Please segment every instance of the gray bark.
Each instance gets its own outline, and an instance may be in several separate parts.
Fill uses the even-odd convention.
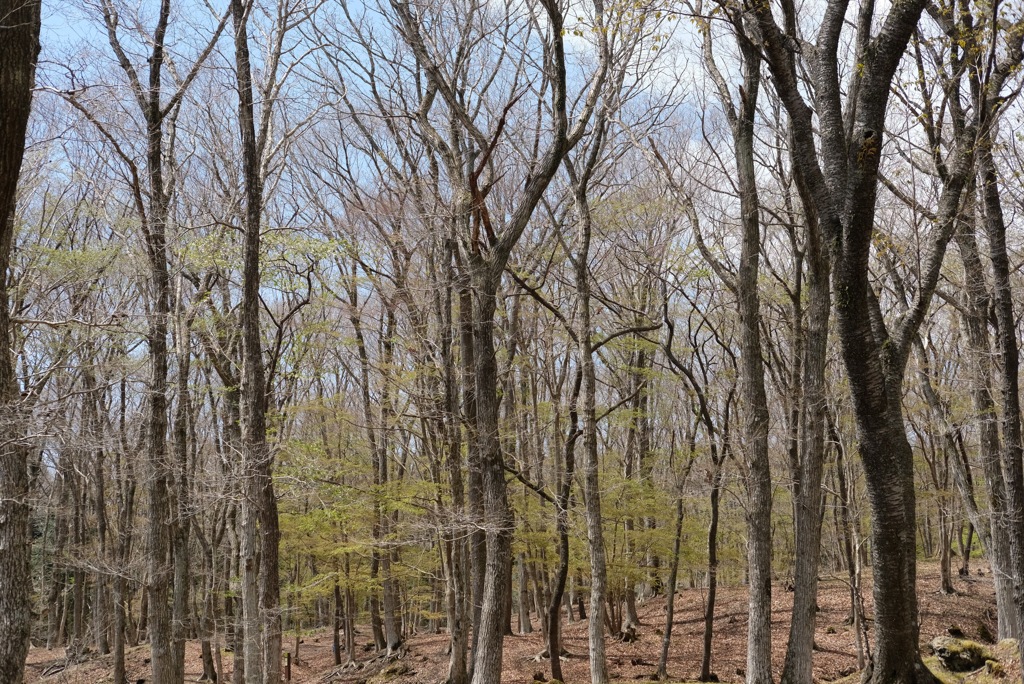
[[[233,22],[239,123],[245,196],[243,270],[240,325],[242,337],[241,407],[242,449],[241,549],[242,561],[242,618],[245,628],[244,655],[247,680],[254,683],[275,684],[280,680],[282,637],[278,551],[280,532],[271,472],[273,459],[266,437],[267,385],[260,328],[260,255],[263,202],[263,180],[260,169],[270,102],[263,102],[263,123],[258,140],[256,133],[255,108],[247,31],[248,5],[239,0],[232,0],[230,7]]]
[[[954,481],[990,561],[995,583],[997,604],[997,631],[999,638],[1014,638],[1018,631],[1013,593],[1009,535],[1007,526],[1005,482],[1001,465],[998,417],[991,385],[992,348],[987,325],[987,319],[990,300],[973,226],[969,221],[963,221],[958,228],[955,239],[964,269],[963,307],[960,319],[968,343],[969,385],[975,422],[979,432],[979,453],[986,490],[989,517],[986,522],[974,501],[968,478],[968,466],[959,458],[954,459],[953,469]]]
[[[607,576],[601,507],[595,400],[596,388],[596,375],[592,349],[593,327],[590,308],[589,251],[591,236],[591,218],[586,195],[588,186],[585,181],[576,183],[576,203],[579,214],[579,248],[574,256],[577,294],[579,301],[579,322],[580,362],[582,373],[581,411],[584,453],[583,482],[588,540],[590,549],[591,593],[588,629],[591,682],[595,684],[605,684],[609,681],[604,644],[604,616],[607,588]]]
[[[674,619],[675,598],[677,581],[684,514],[683,501],[679,496],[676,501],[676,527],[674,539],[673,551],[668,582],[666,588],[666,616],[658,668],[656,675],[659,681],[664,681],[668,679],[667,663],[671,642]]]
[[[557,474],[558,490],[555,503],[559,558],[554,585],[547,608],[546,619],[547,623],[546,632],[548,649],[551,665],[552,679],[564,681],[561,666],[561,611],[569,571],[569,506],[571,489],[576,469],[576,445],[581,434],[579,427],[578,398],[582,389],[583,377],[582,369],[578,367],[569,404],[569,425],[564,447],[564,471]],[[572,621],[571,602],[568,613]]]
[[[1001,454],[1007,504],[1005,524],[1010,544],[1010,566],[1016,610],[1016,627],[1018,631],[1024,626],[1024,461],[1024,440],[1022,436],[1019,385],[1019,351],[1006,236],[1007,229],[1003,215],[997,174],[992,152],[995,136],[995,120],[988,120],[978,150],[980,186],[984,209],[984,224],[988,239],[992,276],[992,302],[996,327],[997,373],[1002,404],[1002,423],[1003,445]],[[987,114],[995,119],[995,104],[988,101]],[[1020,43],[1018,38],[1015,63],[1020,64]],[[1019,645],[1024,655],[1024,644]]]
[[[11,350],[13,334],[9,313],[8,274],[15,227],[14,219],[17,182],[23,159],[37,55],[39,51],[40,3],[32,0],[3,0],[0,4],[0,79],[0,179],[0,681],[22,684],[31,628],[31,540],[29,532],[30,501],[29,450],[24,442],[25,430],[21,395]]]
[[[804,206],[820,223],[824,241],[835,253],[836,316],[844,363],[850,381],[860,451],[864,466],[873,521],[872,531],[876,617],[876,650],[873,675],[875,683],[931,681],[932,677],[919,658],[916,589],[916,538],[913,454],[906,437],[901,404],[903,376],[909,347],[930,303],[972,158],[973,136],[959,138],[950,168],[950,181],[944,189],[914,304],[891,333],[886,329],[868,275],[878,181],[878,169],[890,84],[926,3],[918,0],[894,4],[873,37],[874,4],[863,4],[858,21],[856,58],[861,67],[853,76],[853,101],[843,110],[838,67],[838,51],[848,3],[840,0],[826,6],[818,37],[817,56],[811,75],[815,88],[818,124],[812,127],[811,111],[800,90],[793,53],[788,49],[787,34],[795,34],[795,5],[784,2],[784,31],[766,6],[752,5],[774,83],[790,119],[795,176]]]
[[[746,34],[741,13],[734,12],[731,17],[742,59],[743,84],[739,89],[739,103],[734,103],[727,83],[715,64],[712,52],[710,30],[705,33],[704,51],[706,66],[714,79],[732,134],[740,203],[741,250],[735,283],[725,283],[734,289],[737,300],[740,328],[742,427],[742,446],[747,466],[747,499],[748,617],[746,680],[749,684],[770,684],[773,680],[771,661],[771,572],[772,550],[771,527],[772,490],[768,444],[769,417],[762,356],[760,300],[758,292],[761,240],[760,212],[754,154],[754,128],[760,84],[761,55]],[[702,677],[711,674],[702,667]]]

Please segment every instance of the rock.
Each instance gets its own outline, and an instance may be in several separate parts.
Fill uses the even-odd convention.
[[[944,667],[952,672],[966,672],[976,670],[984,666],[987,660],[995,660],[992,654],[982,645],[973,641],[945,636],[939,636],[932,640],[929,645],[932,650],[942,663]]]
[[[985,667],[985,673],[993,677],[1001,677],[1005,676],[1005,670],[1002,664],[995,660],[986,660]]]
[[[401,661],[396,661],[387,665],[378,673],[369,679],[367,684],[384,684],[400,677],[416,674],[409,665]]]
[[[397,661],[386,666],[381,672],[381,674],[391,677],[404,675],[409,673],[411,669],[405,662]]]

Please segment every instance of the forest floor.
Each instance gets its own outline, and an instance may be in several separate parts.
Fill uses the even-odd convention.
[[[922,648],[927,653],[926,643],[951,629],[960,629],[968,639],[984,640],[985,631],[995,634],[995,601],[991,575],[986,565],[974,563],[971,577],[954,577],[955,595],[941,594],[938,567],[935,563],[920,563],[918,583]],[[849,588],[844,578],[823,578],[820,584],[819,610],[815,640],[814,671],[816,682],[838,681],[856,670],[856,640],[852,627],[845,623],[850,611]],[[387,678],[378,674],[384,663],[362,647],[371,641],[369,628],[357,630],[358,669],[341,670],[333,665],[330,631],[303,634],[299,652],[300,663],[292,665],[292,682],[299,684],[375,684]],[[616,680],[649,680],[657,668],[665,616],[665,597],[657,597],[637,607],[641,622],[634,644],[608,639],[607,654],[610,676]],[[745,587],[719,588],[713,645],[713,670],[722,682],[742,682],[746,648],[747,597]],[[678,592],[668,669],[671,677],[688,682],[699,676],[702,649],[704,593],[698,588]],[[437,684],[444,681],[447,669],[446,634],[420,634],[410,637],[400,666],[405,672],[393,679],[404,684]],[[63,651],[32,648],[29,655],[26,684],[99,684],[110,681],[110,656],[98,657],[45,677],[41,674],[63,658]],[[549,675],[549,662],[533,660],[546,647],[535,617],[533,634],[506,637],[502,684],[530,684],[536,671]],[[563,626],[564,647],[571,655],[563,660],[563,672],[568,683],[589,681],[586,621],[577,621]],[[773,665],[777,679],[783,663],[793,594],[780,583],[773,585]],[[149,678],[148,648],[143,645],[130,650],[127,658],[129,683]],[[202,671],[198,642],[187,644],[186,681],[196,682]],[[1003,657],[1007,681],[1019,680],[1019,664],[1014,657]],[[869,576],[865,578],[864,602],[869,619],[872,613]],[[292,649],[294,636],[285,634],[285,651]],[[224,665],[230,672],[231,654],[223,654]],[[869,620],[869,638],[874,641]]]

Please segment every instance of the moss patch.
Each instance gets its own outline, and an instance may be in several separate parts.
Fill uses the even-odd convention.
[[[932,640],[929,645],[933,653],[941,662],[944,669],[953,672],[971,672],[983,667],[988,660],[999,660],[987,647],[982,644],[971,640],[940,636]]]

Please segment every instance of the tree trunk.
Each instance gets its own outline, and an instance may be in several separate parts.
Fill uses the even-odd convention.
[[[582,389],[583,375],[582,366],[577,371],[569,406],[570,419],[569,428],[564,447],[564,472],[558,474],[558,491],[555,503],[559,559],[553,588],[547,608],[547,620],[546,637],[551,666],[552,679],[564,681],[561,666],[561,609],[568,576],[570,556],[569,533],[569,503],[572,484],[575,473],[575,447],[581,433],[579,429],[578,398]],[[571,604],[568,610],[571,617]]]
[[[468,512],[472,520],[482,520],[484,516],[481,456],[477,448],[478,438],[477,422],[478,418],[475,376],[477,365],[473,333],[473,300],[468,275],[459,280],[459,316],[460,360],[463,376],[463,420],[466,428],[468,448],[467,486],[466,499]],[[482,601],[485,585],[486,561],[486,532],[479,526],[474,526],[469,535],[469,600],[471,608],[472,639],[470,651],[470,664],[475,662],[478,646]]]
[[[826,365],[828,350],[829,320],[831,310],[829,257],[817,226],[813,223],[808,225],[805,251],[809,269],[806,342],[803,363],[800,453],[798,478],[794,484],[796,504],[795,537],[796,558],[794,582],[794,598],[788,643],[781,681],[787,684],[800,684],[813,678],[812,660],[817,607],[817,596],[822,524],[822,480],[825,457]]]
[[[671,641],[674,618],[674,609],[682,536],[684,510],[682,497],[678,497],[676,501],[676,527],[673,550],[673,554],[668,583],[666,589],[666,611],[665,624],[661,651],[657,673],[658,680],[663,681],[668,680],[667,664]]]
[[[533,632],[530,616],[529,605],[529,594],[527,582],[525,562],[525,554],[521,551],[517,556],[518,578],[517,606],[518,620],[518,630],[519,634],[528,634]]]
[[[280,535],[277,506],[271,475],[273,457],[266,439],[267,392],[260,327],[260,259],[263,198],[263,181],[260,171],[261,158],[255,131],[254,99],[247,33],[247,12],[242,0],[232,0],[230,7],[234,26],[235,60],[238,97],[238,111],[245,195],[244,240],[240,327],[242,338],[242,375],[241,379],[242,423],[242,601],[246,678],[255,684],[276,684],[280,681],[282,631],[281,627],[278,552]]]
[[[1003,436],[1002,465],[1005,481],[1007,504],[1007,523],[1014,596],[1016,608],[1016,626],[1019,634],[1024,627],[1024,460],[1024,441],[1022,437],[1019,386],[1019,352],[1006,235],[1007,230],[1003,215],[996,168],[992,153],[995,136],[995,121],[988,121],[985,135],[978,145],[978,155],[984,211],[984,222],[989,244],[989,255],[992,268],[992,301],[996,326],[996,347],[998,354],[998,374],[1002,404],[1002,430]],[[994,104],[989,103],[990,115],[994,118]],[[1024,643],[1020,643],[1021,654],[1024,658]]]
[[[125,612],[125,581],[119,572],[114,578],[113,585],[114,615],[113,644],[113,665],[112,670],[114,683],[126,681],[125,652],[126,617]]]
[[[339,583],[335,580],[333,588],[333,597],[334,605],[332,615],[332,639],[333,661],[335,666],[341,665],[341,648],[340,635],[344,613],[342,601],[342,595]]]
[[[741,392],[744,417],[742,443],[747,464],[747,550],[749,575],[746,683],[751,684],[770,684],[773,680],[771,661],[771,566],[772,555],[771,498],[772,489],[768,448],[769,415],[765,385],[760,330],[761,320],[758,290],[759,258],[761,249],[759,208],[754,161],[754,124],[760,80],[760,56],[752,45],[739,39],[743,54],[744,94],[739,110],[733,114],[733,134],[739,182],[742,235],[740,259],[736,282],[740,324],[741,374]],[[813,558],[815,570],[817,554]]]
[[[345,627],[344,627],[347,658],[348,662],[355,663],[355,631],[356,609],[356,601],[354,593],[348,584],[345,590],[345,600],[346,604],[345,619]],[[346,570],[348,567],[348,559],[346,559]]]
[[[590,602],[591,608],[588,627],[591,684],[607,684],[609,678],[605,654],[604,628],[607,592],[607,574],[603,530],[599,470],[600,466],[596,419],[596,372],[592,342],[594,331],[591,315],[591,296],[589,268],[592,221],[587,194],[587,180],[592,169],[587,168],[583,177],[574,179],[576,207],[579,214],[578,249],[573,258],[579,310],[579,328],[577,333],[579,345],[579,360],[582,376],[581,408],[583,445],[584,449],[583,490],[587,531],[590,551],[591,589]],[[597,136],[604,125],[604,119],[599,119]],[[591,145],[600,146],[599,139]]]
[[[149,88],[141,97],[145,98],[143,112],[147,128],[146,161],[150,194],[148,230],[145,234],[150,265],[150,295],[152,299],[147,334],[150,358],[149,414],[147,427],[149,496],[147,542],[148,633],[152,651],[151,659],[153,684],[176,684],[174,633],[170,602],[173,579],[173,563],[171,541],[173,522],[171,514],[169,490],[171,474],[168,461],[166,434],[168,425],[168,330],[170,311],[170,284],[167,259],[167,219],[170,199],[164,181],[164,115],[162,111],[162,70],[165,52],[164,40],[170,13],[170,1],[164,0],[161,5],[149,63]],[[107,24],[116,26],[116,19],[107,17]]]
[[[957,537],[959,546],[961,550],[961,562],[959,570],[960,576],[965,577],[969,576],[970,572],[970,561],[973,549],[975,529],[974,523],[966,522],[967,530],[967,540],[963,539],[962,529],[958,529]],[[997,613],[999,610],[998,605],[999,601],[997,588]],[[1008,638],[996,636],[998,638]]]
[[[955,590],[952,583],[951,564],[951,539],[952,522],[946,508],[947,504],[940,500],[938,515],[939,536],[940,586],[940,591],[946,595],[954,594]]]
[[[118,569],[113,579],[114,621],[113,646],[113,673],[115,682],[125,681],[125,647],[129,625],[127,605],[129,598],[127,583],[122,569],[128,564],[132,535],[132,526],[134,522],[135,484],[132,462],[126,453],[118,453],[115,462],[115,476],[117,488],[117,522],[118,530],[115,554]],[[121,394],[121,430],[124,434],[125,394],[125,387],[122,381]]]
[[[713,675],[711,667],[712,655],[712,641],[714,625],[714,614],[717,591],[718,549],[718,533],[720,494],[722,481],[722,463],[713,456],[714,461],[710,494],[710,502],[711,514],[707,537],[708,559],[707,594],[704,618],[704,624],[703,645],[700,681],[705,682],[713,681]]]
[[[914,303],[892,332],[887,329],[868,272],[873,234],[886,109],[894,75],[927,2],[912,0],[892,7],[873,37],[874,4],[861,4],[854,50],[860,67],[855,76],[853,94],[845,104],[839,93],[839,46],[847,5],[829,2],[820,28],[818,50],[810,73],[819,125],[811,126],[812,110],[801,91],[796,63],[787,39],[795,40],[796,19],[790,4],[785,13],[785,28],[780,27],[768,6],[751,6],[761,37],[760,43],[780,98],[790,120],[791,156],[803,208],[820,224],[824,242],[834,252],[837,331],[850,387],[873,520],[872,541],[877,634],[873,678],[876,683],[927,682],[933,679],[919,657],[916,588],[915,500],[912,451],[907,439],[902,412],[902,385],[909,347],[924,318],[941,271],[942,258],[953,231],[963,189],[973,163],[974,140],[970,131],[962,131],[950,156],[948,179],[941,195],[927,257],[920,270]]]
[[[964,460],[964,453],[958,443],[958,453],[952,465],[954,480],[969,515],[982,541],[993,573],[997,607],[997,633],[999,638],[1016,638],[1018,631],[1012,577],[1008,521],[1006,515],[1007,500],[1005,480],[1001,464],[998,416],[991,388],[992,350],[988,329],[989,296],[973,224],[973,212],[967,212],[967,218],[960,223],[954,238],[963,264],[965,279],[960,320],[966,336],[969,353],[969,383],[974,417],[979,433],[979,457],[983,472],[989,511],[989,521],[984,521],[978,508],[973,502],[973,489],[970,482],[968,465]]]
[[[190,359],[191,351],[187,341],[190,335],[188,324],[181,321],[181,310],[175,312],[178,319],[175,334],[178,362],[176,405],[173,426],[174,460],[172,473],[175,521],[172,530],[173,581],[172,614],[174,677],[176,681],[184,681],[185,644],[190,635],[191,613],[189,606],[190,587],[191,583],[189,541],[191,509],[189,504],[188,423]]]
[[[92,606],[92,626],[94,646],[98,654],[105,655],[110,653],[109,636],[109,628],[111,620],[108,601],[109,592],[108,585],[108,577],[106,573],[96,573]],[[103,447],[95,449],[94,460],[94,500],[96,535],[99,557],[108,562],[106,499],[106,484],[105,453]],[[102,427],[99,410],[100,398],[96,396],[94,380],[88,371],[85,375],[91,396],[82,398],[88,402],[92,430],[97,439],[102,439]]]
[[[740,325],[740,378],[743,419],[742,446],[747,466],[746,481],[747,496],[748,620],[746,682],[750,684],[770,684],[773,679],[771,665],[771,564],[772,554],[771,497],[772,489],[768,445],[769,413],[765,386],[758,285],[761,246],[760,211],[754,153],[754,128],[760,84],[761,54],[746,36],[740,22],[734,21],[743,77],[738,106],[734,102],[728,84],[715,63],[710,30],[704,36],[705,63],[719,92],[719,97],[732,133],[740,204],[741,244],[739,264],[734,284],[728,283],[736,295]],[[702,676],[709,676],[711,672],[702,669]]]
[[[450,236],[444,243],[444,298],[435,299],[435,315],[442,334],[442,355],[444,404],[441,408],[444,451],[444,465],[447,472],[450,487],[452,515],[460,520],[465,512],[465,490],[462,466],[462,441],[459,420],[459,397],[455,363],[452,348],[455,335],[455,328],[452,313],[452,296],[454,288],[454,270],[455,242]],[[467,684],[469,677],[467,662],[470,626],[468,609],[471,593],[467,578],[467,546],[463,528],[453,525],[444,542],[446,581],[445,603],[450,641],[448,684]],[[475,408],[467,405],[467,412],[475,413]],[[465,399],[472,400],[473,391]]]
[[[0,85],[0,184],[0,444],[0,597],[0,681],[22,684],[31,627],[31,556],[28,445],[24,443],[25,431],[21,394],[11,351],[13,338],[7,282],[15,225],[14,219],[17,182],[23,158],[37,56],[39,52],[40,2],[33,0],[1,0],[0,6]]]
[[[513,516],[508,505],[503,456],[498,433],[499,401],[498,392],[498,370],[494,344],[494,319],[498,280],[485,265],[473,272],[473,343],[476,410],[476,449],[480,464],[485,534],[485,570],[479,622],[475,624],[476,649],[474,654],[472,684],[490,684],[501,679],[503,639],[507,628],[503,623],[505,616],[505,598],[510,577],[508,559],[511,553]]]
[[[847,481],[845,451],[833,421],[828,417],[828,428],[836,449],[836,473],[839,486],[839,507],[843,539],[843,547],[848,574],[851,604],[851,614],[850,621],[856,636],[858,669],[863,670],[867,664],[868,651],[865,637],[866,633],[861,631],[864,618],[860,585],[860,554],[858,549],[854,525],[851,520],[852,494]]]

